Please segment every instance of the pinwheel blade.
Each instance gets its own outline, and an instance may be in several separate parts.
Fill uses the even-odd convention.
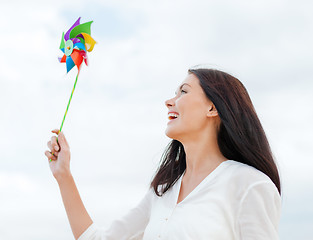
[[[80,53],[83,58],[86,65],[88,66],[88,60],[87,53],[84,51],[80,51]]]
[[[85,45],[83,43],[77,42],[79,43],[75,43],[73,48],[86,51]]]
[[[78,19],[66,33],[64,37],[65,41],[69,40],[69,38],[73,38],[74,37],[70,37],[70,34],[72,30],[76,27],[80,25],[80,21],[81,17],[78,18]]]
[[[86,33],[82,33],[83,36],[85,40],[85,45],[87,49],[88,52],[91,52],[93,50],[94,46],[96,43],[96,42],[90,35]]]
[[[72,40],[74,44],[80,42],[81,42],[79,38],[76,37],[73,39]]]
[[[66,55],[64,54],[62,58],[59,58],[60,63],[62,63],[66,62]]]
[[[79,52],[81,51],[74,49],[72,55],[71,53],[71,57],[76,66],[79,68],[83,60],[83,58]]]
[[[70,33],[69,36],[71,39],[76,37],[78,35],[82,33],[86,33],[90,35],[91,34],[90,27],[93,22],[94,21],[89,21],[91,22],[87,22],[79,25],[73,28]]]
[[[85,44],[85,41],[82,35],[81,34],[75,37],[77,38],[74,39],[78,39],[81,43]]]
[[[75,65],[75,64],[71,57],[72,56],[67,56],[66,60],[67,74]]]
[[[63,31],[61,41],[59,49],[60,49],[64,52],[65,51],[61,49],[64,49],[65,45],[64,38],[64,33]]]

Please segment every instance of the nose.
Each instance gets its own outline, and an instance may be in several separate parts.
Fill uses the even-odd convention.
[[[172,98],[165,101],[166,108],[167,106],[168,108],[174,106],[175,105],[174,98]]]

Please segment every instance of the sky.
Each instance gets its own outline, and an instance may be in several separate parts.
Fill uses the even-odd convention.
[[[51,130],[60,127],[77,72],[74,68],[67,75],[65,65],[58,62],[58,57],[62,56],[59,46],[61,35],[81,16],[81,22],[93,21],[91,33],[97,43],[93,51],[89,55],[90,65],[82,68],[63,130],[71,148],[71,170],[85,205],[93,220],[104,228],[140,201],[147,189],[164,150],[170,139],[166,137],[167,111],[164,101],[174,96],[175,90],[187,75],[188,68],[200,64],[228,72],[242,81],[249,93],[268,138],[280,172],[282,183],[282,212],[279,232],[281,239],[310,239],[313,234],[313,163],[312,154],[313,82],[313,26],[313,1],[282,1],[272,0],[252,1],[166,0],[152,1],[104,1],[96,0],[59,1],[6,1],[0,0],[0,20],[1,24],[0,41],[2,48],[0,52],[0,124],[2,128],[0,139],[0,239],[24,239],[28,240],[51,239],[71,239],[72,235],[56,182],[51,173],[44,153],[52,135]]]

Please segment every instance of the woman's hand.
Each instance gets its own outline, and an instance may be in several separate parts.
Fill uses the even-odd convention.
[[[57,129],[55,129],[51,132],[58,134],[58,140],[56,136],[52,136],[50,141],[47,144],[50,151],[46,151],[45,154],[47,156],[49,163],[51,171],[56,179],[58,181],[65,177],[71,176],[70,167],[70,149],[64,134]]]

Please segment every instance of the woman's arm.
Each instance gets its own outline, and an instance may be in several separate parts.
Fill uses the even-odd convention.
[[[84,206],[73,178],[72,175],[64,178],[60,181],[58,181],[59,186],[63,202],[71,227],[75,239],[78,239],[79,237],[93,222]]]
[[[80,196],[72,175],[70,171],[70,149],[65,137],[64,134],[57,129],[56,129],[51,132],[58,134],[58,141],[54,135],[48,143],[50,151],[46,151],[45,154],[47,156],[51,170],[58,183],[64,205],[70,224],[75,239],[78,239],[79,237],[93,222],[85,208]]]
[[[79,240],[110,240],[114,239],[119,240],[142,240],[143,238],[144,232],[150,218],[152,199],[154,194],[153,189],[150,188],[139,203],[122,216],[117,218],[111,223],[110,227],[106,229],[102,229],[93,224],[80,236]]]

